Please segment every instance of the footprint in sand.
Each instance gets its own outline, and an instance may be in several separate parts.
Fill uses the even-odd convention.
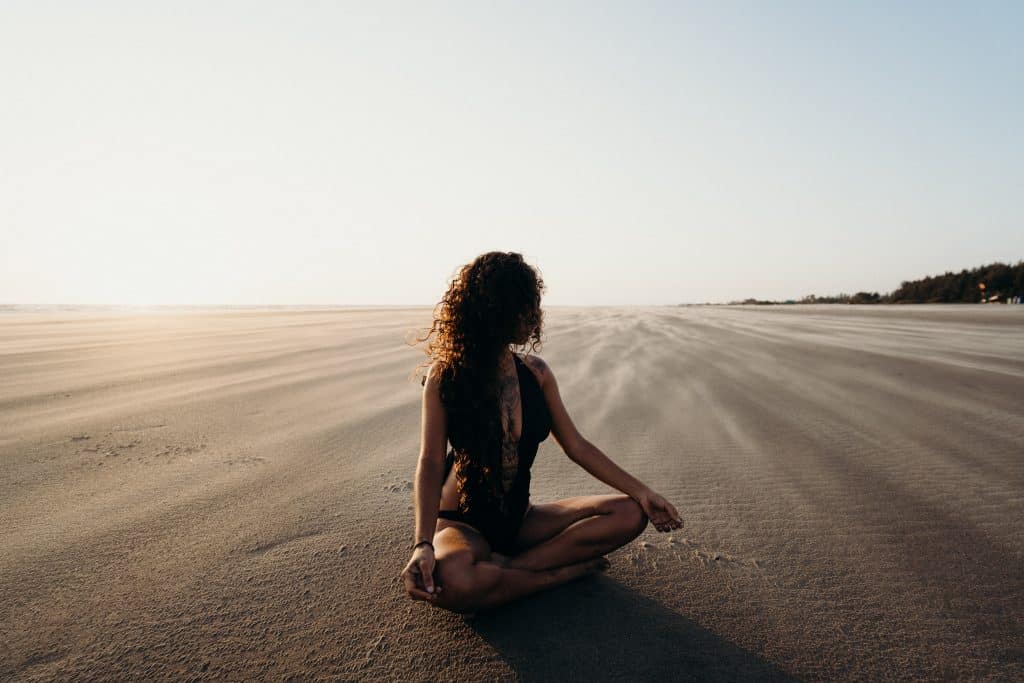
[[[230,466],[235,465],[256,465],[265,462],[265,458],[254,456],[241,455],[229,457],[221,462]]]
[[[249,556],[261,556],[266,554],[272,550],[282,549],[283,548],[290,551],[293,547],[291,544],[304,541],[322,534],[322,530],[316,529],[301,531],[283,535],[279,537],[264,541],[258,541],[249,546],[245,551]]]
[[[167,426],[161,424],[129,429],[117,427],[112,431],[98,436],[82,433],[69,436],[68,442],[76,445],[75,455],[83,456],[83,467],[94,468],[103,465],[102,459],[114,462],[146,462],[152,464],[162,460],[169,460],[184,456],[191,456],[205,451],[208,444],[204,441],[194,442],[190,444],[161,443],[137,438],[126,440],[116,433],[143,431]],[[261,458],[243,458],[235,460],[243,464],[252,464],[263,462]]]
[[[168,426],[164,423],[159,423],[159,424],[136,426],[126,426],[118,425],[114,427],[113,432],[136,432],[162,428]]]
[[[191,445],[168,445],[154,455],[161,456],[170,456],[174,457],[191,455],[206,449],[206,443],[200,443]]]
[[[724,571],[732,575],[746,576],[768,581],[764,560],[743,558],[721,551],[709,548],[688,538],[669,536],[663,545],[641,540],[638,544],[641,554],[648,554],[653,566],[657,567],[655,556],[665,553],[671,554],[678,562],[696,562],[703,568],[714,571]],[[633,564],[638,564],[641,558],[637,557]]]

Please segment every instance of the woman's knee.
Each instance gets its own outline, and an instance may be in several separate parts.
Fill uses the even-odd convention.
[[[647,516],[642,507],[638,502],[629,496],[624,495],[613,500],[612,505],[616,515],[618,515],[622,521],[623,530],[629,536],[629,540],[641,534],[647,526],[649,521]]]
[[[436,559],[434,572],[437,584],[443,588],[431,603],[439,607],[453,611],[460,612],[471,609],[474,590],[474,560],[472,552],[468,550],[459,550]]]

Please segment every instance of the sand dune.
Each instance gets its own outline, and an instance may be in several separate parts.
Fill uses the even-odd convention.
[[[622,680],[963,678],[1021,680],[1024,669],[1024,306],[547,308],[544,357],[557,374],[565,402],[579,429],[612,458],[677,504],[687,526],[669,535],[648,531],[613,555],[609,571],[470,620],[408,599],[397,582],[412,534],[411,486],[418,447],[421,387],[407,377],[423,355],[404,344],[408,330],[429,325],[430,309],[164,312],[5,312],[0,315],[0,678],[20,680],[155,679]],[[566,458],[550,437],[537,453],[532,492],[534,502],[610,490]]]

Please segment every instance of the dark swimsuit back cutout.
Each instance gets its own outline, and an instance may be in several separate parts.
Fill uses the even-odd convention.
[[[483,534],[495,551],[510,555],[516,551],[515,539],[529,503],[530,470],[535,459],[539,445],[550,434],[552,419],[537,378],[517,354],[513,353],[519,382],[522,422],[520,439],[518,445],[518,465],[514,483],[506,495],[507,515],[502,515],[498,509],[476,509],[464,514],[457,510],[439,510],[439,517],[472,525]],[[454,463],[454,449],[450,449],[445,458],[445,469],[443,481],[447,480]]]

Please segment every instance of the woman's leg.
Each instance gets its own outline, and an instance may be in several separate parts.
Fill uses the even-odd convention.
[[[512,569],[544,570],[574,563],[603,555],[627,543],[638,536],[647,527],[648,519],[640,505],[624,493],[574,497],[551,503],[532,505],[520,528],[517,543],[522,550],[507,560],[504,567]]]
[[[435,583],[445,588],[430,603],[455,612],[468,613],[493,608],[524,596],[563,584],[607,567],[608,560],[598,557],[543,571],[535,571],[504,567],[489,560],[490,554],[489,546],[483,536],[471,526],[448,521],[440,523],[433,541],[435,548]]]

